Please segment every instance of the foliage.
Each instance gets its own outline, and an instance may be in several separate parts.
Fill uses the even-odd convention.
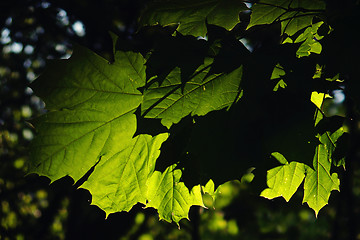
[[[92,194],[93,202],[108,214],[120,211],[128,211],[138,202],[157,209],[161,220],[178,222],[187,217],[191,205],[204,206],[202,195],[207,192],[214,197],[216,191],[210,184],[218,186],[230,180],[239,179],[251,169],[255,175],[253,186],[264,190],[261,195],[271,199],[282,195],[288,202],[304,180],[304,200],[317,214],[327,204],[332,190],[339,190],[339,177],[332,165],[345,165],[344,160],[334,162],[334,153],[341,150],[338,143],[344,134],[344,117],[327,116],[323,108],[325,95],[336,89],[342,89],[343,82],[329,80],[346,74],[342,68],[327,68],[335,64],[327,57],[336,51],[337,29],[327,17],[324,9],[331,8],[322,1],[258,1],[248,10],[245,2],[228,0],[192,2],[191,1],[156,1],[144,11],[140,21],[141,26],[131,40],[125,41],[114,37],[113,61],[109,62],[101,57],[81,47],[76,47],[70,59],[52,62],[31,87],[45,102],[48,113],[32,121],[38,132],[31,146],[30,172],[49,177],[53,182],[67,175]],[[345,79],[355,85],[352,73]],[[271,155],[283,165],[274,166]],[[262,176],[267,171],[267,189]],[[240,16],[251,17],[248,22]],[[349,98],[357,95],[350,92]]]

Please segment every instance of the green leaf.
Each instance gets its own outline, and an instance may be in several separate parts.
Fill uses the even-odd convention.
[[[289,36],[292,36],[300,30],[305,28],[311,25],[314,17],[325,10],[325,2],[321,0],[295,0],[290,3],[289,11],[280,18],[281,22],[281,33],[285,33]]]
[[[154,170],[156,160],[160,153],[161,144],[167,139],[168,134],[164,133],[153,137],[149,135],[143,134],[134,137],[137,121],[134,113],[144,99],[138,88],[145,86],[145,62],[140,54],[128,52],[115,52],[115,62],[110,64],[104,59],[84,48],[76,47],[72,57],[68,60],[57,61],[49,66],[40,78],[36,80],[32,86],[36,93],[44,99],[49,112],[34,121],[38,134],[32,144],[31,151],[30,172],[48,176],[52,182],[67,175],[77,181],[86,174],[89,170],[94,169],[81,187],[89,190],[92,195],[92,204],[96,205],[105,211],[107,216],[111,213],[121,211],[128,211],[138,202],[158,209],[160,218],[178,223],[182,218],[186,218],[191,205],[199,205],[203,206],[200,186],[194,187],[191,192],[180,182],[181,171],[170,167],[163,173]],[[162,200],[168,201],[164,206]]]
[[[141,107],[143,115],[147,118],[159,118],[164,126],[170,127],[174,123],[178,123],[181,119],[189,114],[202,116],[211,111],[218,110],[229,106],[236,101],[239,93],[239,87],[242,76],[242,66],[229,73],[225,73],[208,75],[211,62],[208,58],[205,64],[199,67],[191,79],[183,86],[180,69],[176,68],[169,74],[160,86],[158,82],[154,82],[144,93],[144,101]]]
[[[194,205],[204,206],[202,199],[201,190],[200,185],[194,186],[190,192],[183,182],[180,182],[180,180],[182,173],[180,169],[175,169],[177,165],[173,165],[169,167],[162,173],[156,170],[151,177],[148,182],[148,192],[147,197],[149,200],[145,207],[153,207],[158,209],[160,220],[164,220],[169,222],[173,221],[177,223],[184,218],[188,219],[188,213],[191,206]]]
[[[307,171],[304,186],[304,195],[303,202],[305,202],[314,210],[316,215],[317,215],[320,209],[327,204],[332,190],[339,190],[340,181],[336,173],[330,173],[332,162],[333,154],[335,150],[337,140],[341,137],[344,132],[342,126],[333,132],[327,131],[322,134],[318,133],[318,137],[320,144],[316,147],[313,162],[313,168],[307,168]],[[315,123],[317,127],[325,117],[324,113],[322,111],[323,102],[326,94],[313,92],[310,100],[318,107],[315,114]]]
[[[270,24],[277,21],[281,23],[281,33],[291,36],[300,30],[311,25],[313,17],[317,15],[325,10],[325,3],[320,0],[263,0],[255,4],[252,8],[252,12],[250,22],[247,28],[253,27],[254,25]]]
[[[320,138],[321,144],[317,146],[315,152],[313,165],[314,169],[308,168],[307,173],[305,180],[304,187],[304,195],[303,202],[305,202],[314,210],[316,215],[317,215],[320,209],[327,204],[332,190],[339,190],[340,182],[336,173],[332,173],[332,175],[330,171],[332,162],[331,154],[332,155],[335,146],[333,141],[335,140],[338,134],[342,132],[342,129],[338,129],[340,130],[335,135],[330,135],[327,133],[323,134]]]
[[[342,126],[332,133],[329,130],[322,134],[317,134],[320,144],[315,148],[315,152],[313,160],[313,168],[307,167],[306,170],[306,176],[304,186],[304,195],[303,202],[305,202],[314,210],[316,215],[318,214],[319,210],[327,204],[332,190],[339,190],[340,182],[336,173],[330,173],[332,162],[332,155],[336,147],[336,141],[344,132]],[[325,116],[323,112],[322,113],[323,102],[325,98],[325,94],[313,92],[311,100],[318,108],[315,114],[315,125],[317,126]]]
[[[67,175],[71,176],[75,181],[79,180],[85,173],[101,159],[105,162],[119,152],[129,147],[136,129],[136,118],[134,113],[142,101],[142,94],[136,89],[145,84],[145,75],[144,60],[140,54],[121,52],[116,53],[115,62],[110,64],[104,59],[81,47],[76,47],[71,59],[51,62],[41,77],[36,80],[32,86],[36,94],[43,99],[49,112],[34,121],[38,134],[32,143],[31,152],[30,171],[47,176],[53,181]]]
[[[283,67],[278,63],[274,68],[271,76],[271,80],[273,80],[277,81],[276,85],[274,86],[273,91],[276,91],[280,88],[286,88],[287,85],[283,79],[283,76],[286,74]]]
[[[277,160],[278,160],[278,162],[285,165],[286,164],[288,164],[288,162],[284,156],[280,153],[276,152],[275,152],[270,155],[273,157]]]
[[[320,108],[321,110],[321,107],[325,98],[326,97],[324,93],[312,92],[311,97],[311,102],[313,102],[319,110]]]
[[[301,57],[308,56],[312,53],[320,54],[322,50],[322,46],[319,41],[322,37],[317,34],[318,30],[320,27],[324,22],[319,22],[305,29],[304,33],[300,34],[294,42],[294,43],[298,43],[303,42],[300,46],[296,53],[298,57]]]
[[[303,202],[305,202],[314,210],[316,215],[318,215],[319,210],[327,204],[332,190],[339,190],[339,186],[340,182],[336,173],[331,173],[331,169],[333,154],[335,150],[338,139],[343,135],[344,131],[342,127],[337,127],[337,129],[333,131],[329,130],[317,135],[319,142],[315,149],[315,153],[313,159],[313,168],[302,163],[294,162],[288,163],[284,156],[279,153],[273,153],[272,155],[283,165],[269,170],[267,173],[267,183],[269,187],[262,192],[261,196],[271,199],[281,196],[288,202],[305,177],[304,188],[304,195]],[[323,102],[326,94],[322,93],[313,92],[311,96],[311,100],[317,107],[314,119],[315,124],[317,127],[325,117],[322,111]]]
[[[291,1],[289,0],[280,0],[282,1],[274,0],[264,0],[254,4],[254,5],[251,9],[252,11],[249,26],[248,24],[248,29],[256,25],[271,24],[281,16],[287,11],[287,7]]]
[[[207,31],[206,23],[220,26],[229,30],[233,28],[239,21],[239,13],[247,9],[246,5],[241,1],[235,0],[200,0],[196,1],[188,0],[172,0],[170,1],[156,1],[150,5],[142,15],[140,21],[141,25],[153,25],[157,24],[164,25],[168,25],[174,23],[179,25],[178,31],[185,35],[205,36]]]
[[[212,197],[213,201],[215,201],[217,196],[219,193],[219,185],[216,189],[213,180],[210,179],[206,184],[205,186],[202,186],[202,189],[203,193],[207,193],[208,194]]]
[[[159,150],[161,145],[167,138],[167,134],[161,134],[154,137],[142,134],[133,139],[128,146],[115,154],[110,158],[105,161],[101,160],[96,166],[94,172],[90,175],[88,179],[81,187],[89,190],[92,196],[92,204],[98,206],[105,211],[107,216],[111,213],[123,211],[128,211],[138,202],[146,204],[147,196],[147,183],[148,179],[153,174],[156,160],[161,152]]]
[[[271,199],[281,196],[288,202],[294,193],[295,193],[305,177],[305,164],[300,163],[296,162],[287,163],[286,159],[282,155],[278,153],[271,154],[276,157],[278,161],[284,164],[284,165],[277,167],[272,169],[267,172],[267,185],[270,187],[266,189],[260,194],[260,196]]]

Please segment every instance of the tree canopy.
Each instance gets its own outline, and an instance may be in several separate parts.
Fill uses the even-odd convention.
[[[288,202],[296,192],[302,195],[302,202],[307,204],[317,216],[328,202],[333,190],[348,192],[352,185],[349,180],[356,168],[355,164],[359,150],[359,98],[358,67],[355,59],[359,51],[354,30],[359,27],[359,5],[354,0],[340,4],[334,1],[304,1],[282,0],[237,1],[233,0],[169,1],[160,0],[151,2],[141,12],[134,33],[125,38],[109,32],[112,40],[108,47],[110,53],[105,56],[76,44],[71,57],[67,59],[48,61],[46,69],[30,86],[34,93],[44,101],[46,112],[31,121],[37,132],[30,146],[29,172],[48,177],[53,182],[69,175],[73,179],[75,186],[90,191],[91,203],[102,209],[107,217],[113,213],[130,210],[137,204],[156,209],[160,219],[178,224],[183,218],[188,219],[191,206],[205,207],[204,195],[210,195],[215,202],[219,195],[218,187],[232,180],[239,180],[248,184],[257,195],[270,199],[282,197]]]

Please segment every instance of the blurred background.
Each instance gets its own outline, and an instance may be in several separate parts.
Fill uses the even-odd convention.
[[[124,212],[112,214],[105,221],[105,213],[95,206],[91,206],[91,196],[86,190],[74,188],[71,178],[64,178],[50,185],[49,179],[32,175],[26,176],[26,166],[29,144],[35,133],[33,128],[26,121],[42,114],[44,105],[28,86],[44,70],[48,59],[65,59],[70,57],[74,43],[84,45],[107,59],[111,57],[112,46],[109,30],[124,39],[128,39],[137,27],[136,22],[141,10],[147,5],[147,0],[105,0],[101,1],[69,0],[50,1],[38,0],[0,0],[0,180],[0,239],[137,239],[141,240],[164,239],[350,239],[350,232],[359,239],[356,220],[359,216],[360,196],[359,168],[355,167],[351,174],[350,194],[340,192],[332,192],[328,206],[321,210],[317,220],[313,211],[302,203],[302,192],[297,192],[288,204],[283,199],[267,200],[259,197],[252,192],[247,181],[233,181],[222,186],[218,197],[214,203],[210,196],[203,196],[208,209],[192,207],[190,213],[191,221],[185,220],[180,221],[180,229],[174,224],[159,221],[155,210],[136,206],[128,213]],[[337,111],[336,102],[330,102],[331,111]],[[345,205],[349,200],[354,208],[349,212]],[[349,229],[352,224],[355,230]]]

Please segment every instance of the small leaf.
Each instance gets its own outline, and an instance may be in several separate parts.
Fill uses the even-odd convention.
[[[277,91],[280,88],[286,88],[287,85],[283,79],[284,75],[286,74],[284,68],[278,63],[274,68],[274,69],[271,76],[271,80],[276,80],[277,82],[273,89],[273,91]]]
[[[148,192],[147,196],[148,202],[145,207],[153,207],[157,209],[159,214],[160,220],[164,220],[168,222],[172,222],[173,221],[178,224],[179,221],[184,218],[188,219],[188,213],[191,206],[194,205],[204,206],[202,199],[201,190],[200,185],[194,186],[190,192],[183,182],[180,182],[180,180],[182,173],[180,169],[175,169],[176,165],[173,165],[169,167],[162,173],[156,170],[151,177],[148,182]]]
[[[286,164],[272,169],[267,172],[267,185],[270,187],[266,189],[260,194],[260,196],[271,199],[281,196],[287,201],[291,200],[290,199],[297,190],[300,185],[305,177],[305,165],[301,163],[295,162],[291,162],[290,164]]]
[[[203,193],[206,193],[209,194],[212,198],[214,202],[216,199],[216,197],[219,192],[219,188],[218,186],[215,190],[215,185],[213,181],[213,180],[210,179],[206,184],[205,186],[202,186],[202,189]]]
[[[319,41],[322,37],[317,34],[317,32],[320,27],[324,22],[318,22],[309,27],[305,29],[304,33],[300,34],[293,43],[298,43],[303,42],[300,46],[296,53],[297,57],[301,57],[308,56],[312,53],[320,54],[322,50],[322,46]]]
[[[321,109],[321,107],[323,103],[325,96],[325,94],[324,93],[312,92],[311,97],[311,101],[316,105],[318,109]]]
[[[288,164],[288,162],[284,156],[280,153],[276,152],[272,153],[271,156],[272,156],[282,164]]]

